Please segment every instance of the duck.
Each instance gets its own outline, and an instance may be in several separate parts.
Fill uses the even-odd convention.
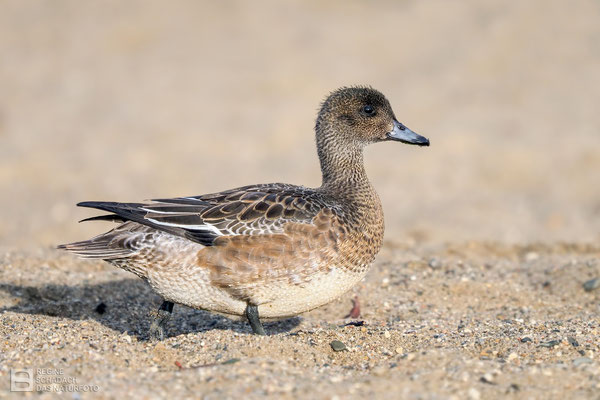
[[[368,86],[348,86],[332,91],[322,103],[315,122],[316,146],[322,174],[322,185],[315,188],[282,183],[256,184],[199,196],[157,199],[139,203],[92,201],[80,202],[78,206],[97,209],[109,213],[88,218],[82,221],[112,221],[118,224],[114,229],[87,240],[61,245],[57,247],[87,259],[100,259],[141,277],[163,300],[150,327],[150,337],[164,339],[164,329],[175,304],[247,320],[254,334],[265,335],[261,320],[274,320],[293,317],[326,304],[346,293],[365,276],[382,246],[384,233],[384,217],[381,202],[365,171],[363,151],[367,145],[380,142],[397,142],[420,146],[430,146],[429,140],[409,129],[397,119],[388,100],[382,93]]]

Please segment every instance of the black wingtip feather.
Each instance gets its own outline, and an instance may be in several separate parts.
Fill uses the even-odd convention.
[[[115,214],[110,214],[108,215],[103,215],[92,217],[86,218],[79,221],[79,223],[93,221],[99,221],[120,222],[125,222],[128,220],[124,218]]]
[[[83,207],[98,209],[112,213],[114,215],[106,215],[88,218],[81,221],[102,220],[120,221],[122,222],[131,221],[173,234],[178,236],[185,237],[193,241],[206,245],[211,245],[216,236],[207,232],[202,231],[196,234],[188,230],[177,227],[172,227],[154,223],[144,217],[149,213],[143,208],[151,206],[140,203],[125,203],[113,202],[91,201],[85,201],[77,204],[78,206]]]
[[[98,208],[98,205],[106,204],[110,202],[89,201],[83,201],[85,202],[80,202],[76,204],[77,206],[82,207],[94,208]]]
[[[136,222],[147,225],[151,225],[144,218],[146,211],[142,209],[143,204],[135,203],[104,202],[95,201],[85,201],[77,204],[78,206],[103,210],[114,214],[114,217],[119,218],[124,221],[130,220]],[[92,217],[91,221],[95,219],[107,220],[108,216],[101,216],[97,217]]]
[[[82,207],[90,208],[101,209],[108,211],[116,210],[124,208],[131,209],[138,206],[142,206],[142,204],[134,203],[106,202],[108,201],[85,201],[77,203],[77,206]]]

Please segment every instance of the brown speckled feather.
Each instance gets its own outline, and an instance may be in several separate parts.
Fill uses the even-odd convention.
[[[209,267],[211,283],[229,292],[235,297],[258,305],[272,300],[263,296],[259,288],[268,285],[276,284],[287,285],[301,285],[307,282],[318,273],[327,273],[333,266],[331,262],[335,259],[341,244],[345,239],[346,230],[330,209],[324,209],[309,223],[301,223],[293,222],[285,224],[283,232],[258,235],[225,236],[217,239],[214,246],[203,249],[198,253],[198,265]]]

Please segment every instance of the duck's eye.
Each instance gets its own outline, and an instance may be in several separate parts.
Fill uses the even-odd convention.
[[[369,105],[365,105],[362,110],[364,114],[368,115],[366,116],[371,116],[375,115],[375,110],[373,106]]]

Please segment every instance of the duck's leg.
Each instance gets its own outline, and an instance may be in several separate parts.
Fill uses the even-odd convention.
[[[260,322],[258,310],[258,306],[248,304],[246,308],[245,313],[254,334],[261,335],[266,335],[263,327],[261,322]]]
[[[158,340],[164,340],[164,332],[168,321],[173,311],[174,303],[167,301],[163,301],[160,307],[157,311],[149,329],[149,335],[151,339]]]

